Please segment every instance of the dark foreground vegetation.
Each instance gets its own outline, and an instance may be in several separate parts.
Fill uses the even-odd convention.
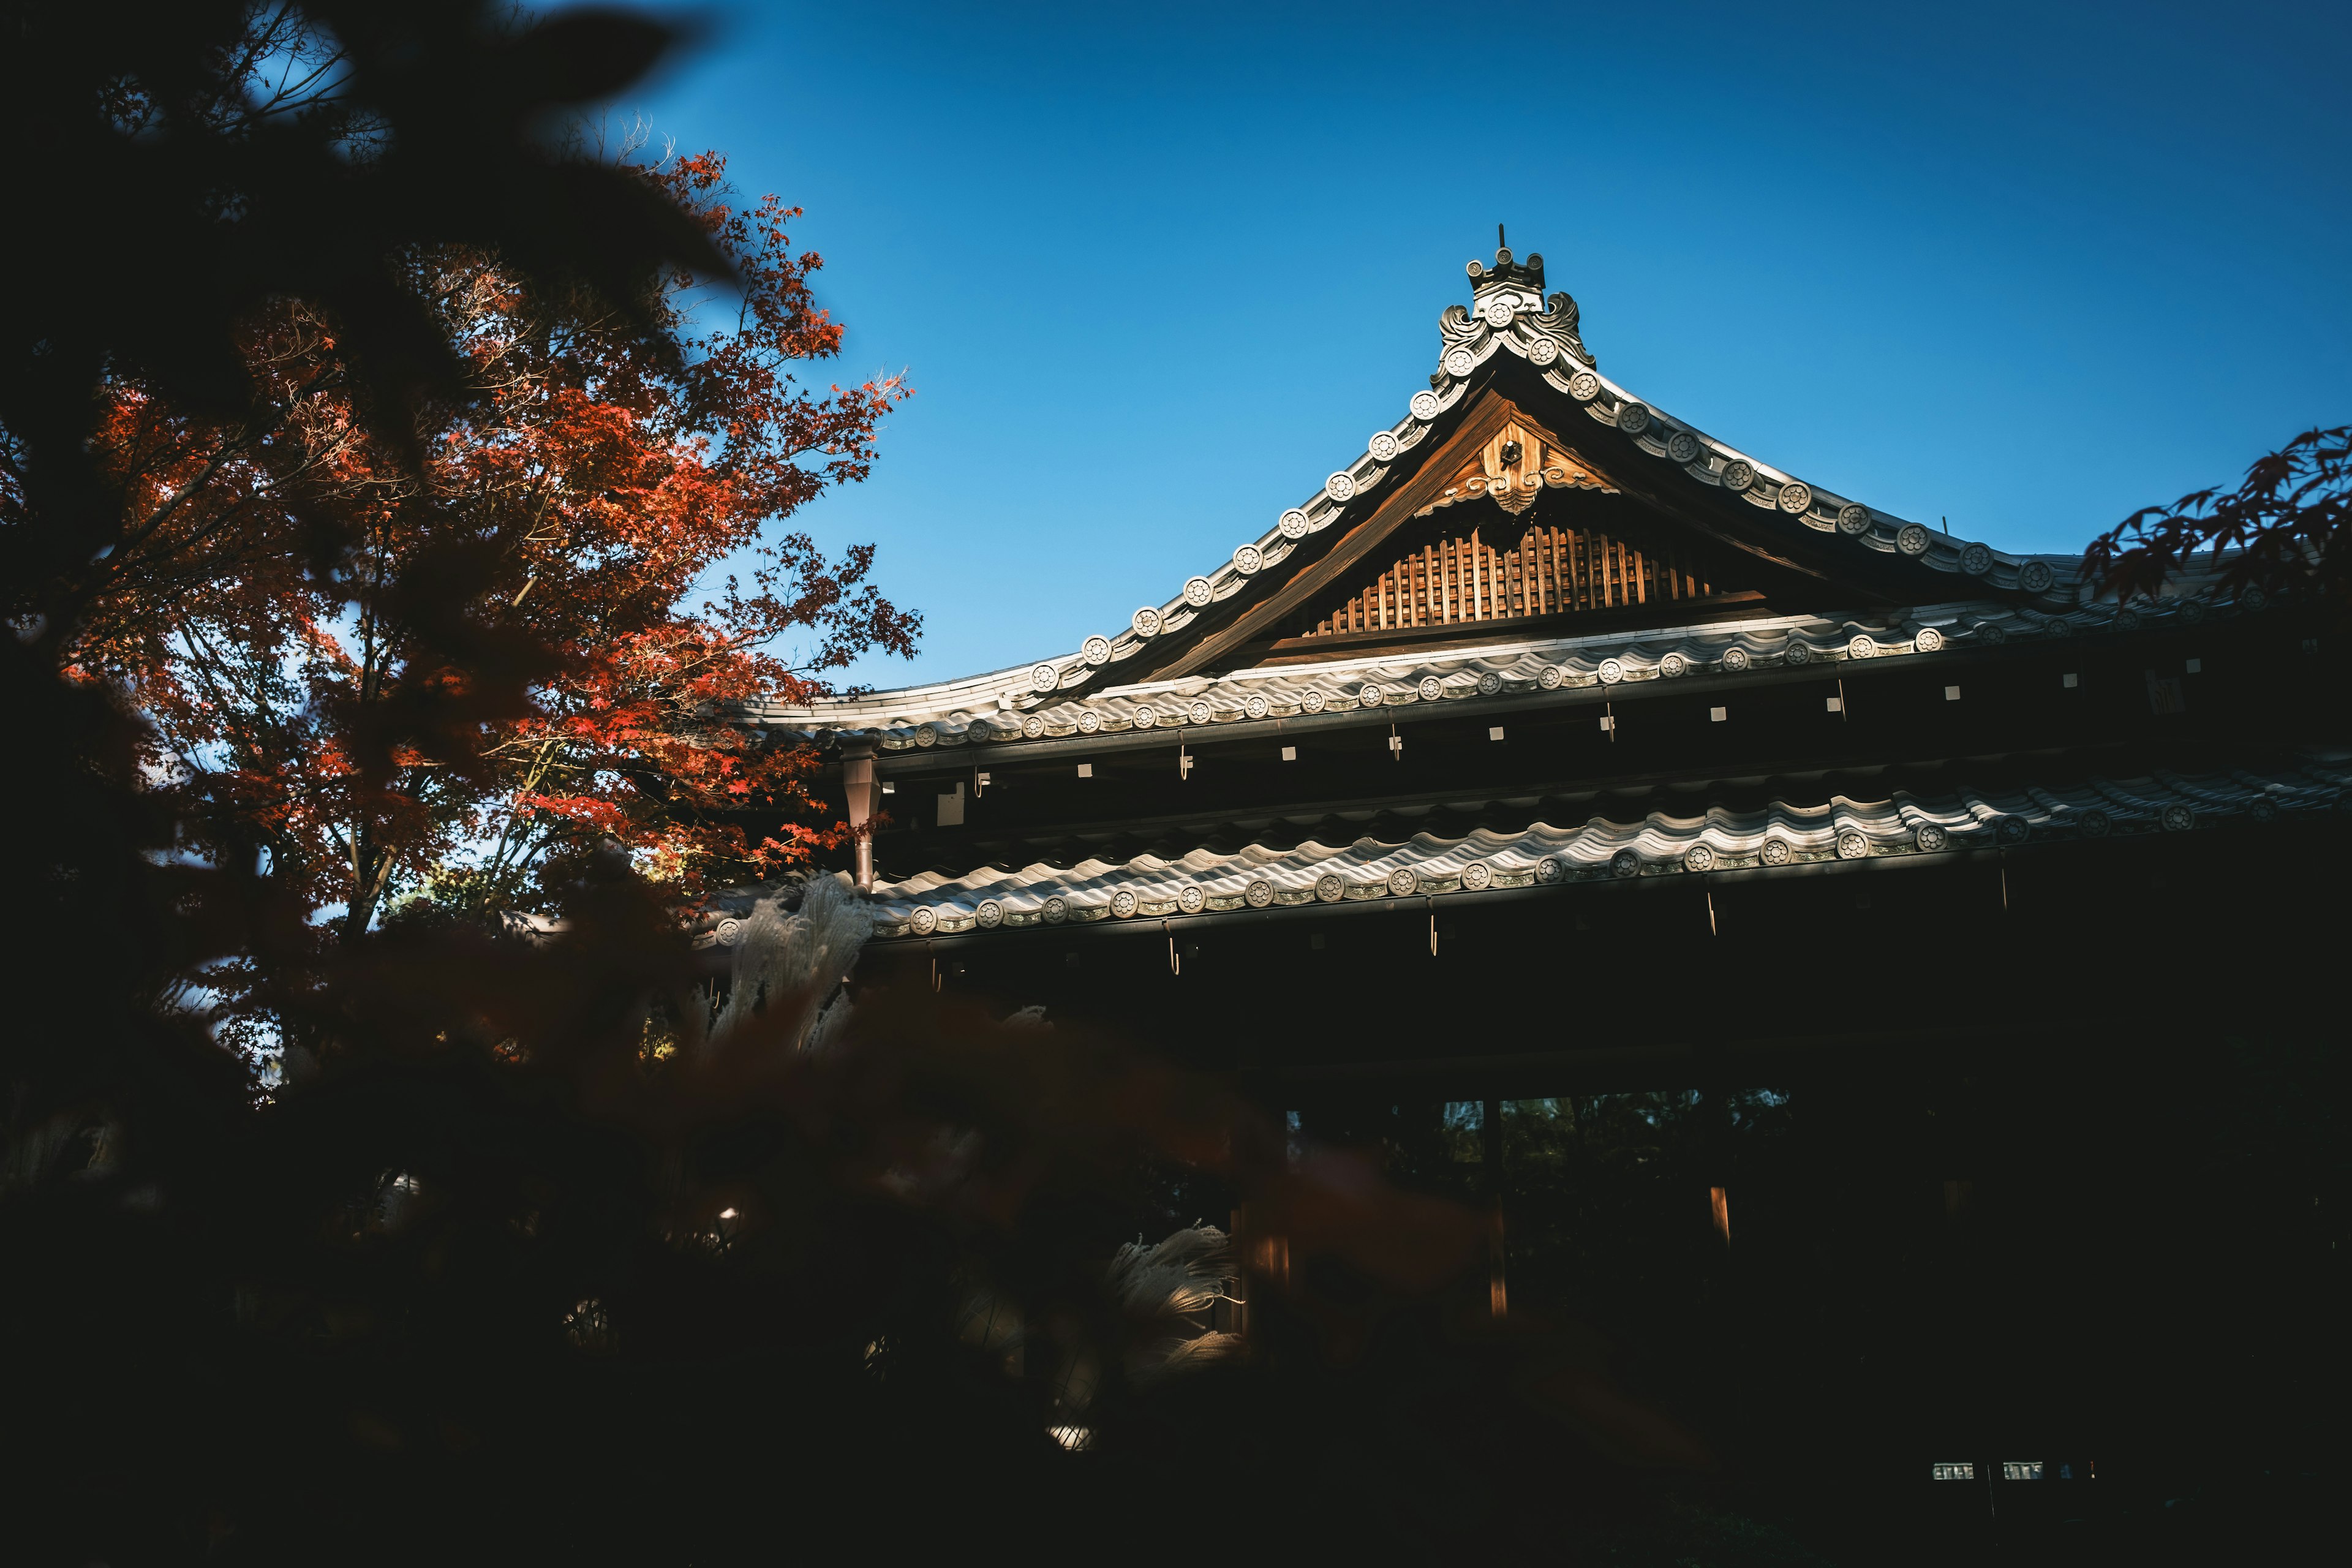
[[[1646,1564],[1964,1560],[1997,1546],[2141,1561],[2259,1557],[2335,1492],[2343,1069],[2333,1017],[2275,1015],[2180,1059],[2121,1040],[1967,1079],[1497,1105],[1491,1131],[1435,1106],[1320,1107],[1297,1138],[1277,1114],[1068,1021],[842,983],[854,937],[816,891],[786,893],[761,969],[694,951],[675,915],[699,879],[777,874],[831,830],[756,844],[707,829],[739,784],[789,818],[805,760],[737,758],[695,715],[749,683],[815,679],[758,662],[758,639],[796,625],[834,652],[906,644],[915,627],[841,563],[797,552],[709,618],[678,616],[677,579],[583,575],[560,600],[541,574],[633,557],[614,519],[664,505],[703,549],[859,473],[887,385],[802,403],[775,379],[829,352],[776,214],[733,228],[711,165],[649,172],[583,151],[563,117],[635,80],[675,39],[610,15],[517,22],[489,5],[12,4],[1,58],[24,191],[0,282],[0,679],[9,717],[9,1025],[0,1039],[0,1328],[10,1412],[0,1445],[0,1553],[14,1563],[753,1561],[805,1553],[1569,1559]],[[2093,1510],[2015,1533],[1916,1477],[1921,1411],[1948,1413],[1995,1460],[2011,1412],[2053,1461],[2128,1451]],[[1250,1353],[1169,1372],[1234,1305],[1115,1285],[1119,1246],[1235,1215]],[[540,418],[625,385],[686,444],[714,426],[766,432],[702,467]],[[1927,1119],[1958,1103],[1998,1152],[1965,1194],[1879,1177]],[[1734,1245],[1692,1216],[1699,1118],[1733,1121]],[[681,278],[740,288],[765,338],[695,340]],[[541,502],[495,456],[598,498],[562,517],[593,543],[551,554]],[[489,340],[555,392],[520,409],[477,353]],[[471,835],[526,847],[461,875],[436,857]],[[1492,1310],[1494,1205],[1510,1239],[1509,1312]],[[368,650],[357,665],[304,653],[330,630]],[[512,908],[562,920],[551,941],[489,917]],[[2118,1430],[2063,1428],[2046,1412],[2090,1409]],[[2323,432],[2294,477],[2343,459]]]
[[[2345,1388],[2346,1360],[2330,1326],[2343,1304],[2340,1206],[2347,1195],[2343,1051],[2312,1022],[2231,1037],[2124,1031],[2053,1053],[2046,1040],[1801,1072],[1780,1088],[1728,1093],[1608,1093],[1500,1103],[1499,1144],[1483,1138],[1484,1105],[1328,1104],[1309,1125],[1382,1150],[1394,1179],[1475,1202],[1496,1194],[1507,1223],[1510,1311],[1587,1327],[1628,1394],[1705,1434],[1723,1468],[1660,1516],[1608,1537],[1621,1552],[1736,1519],[1759,1533],[1675,1548],[1659,1561],[2095,1563],[2283,1560],[2328,1532],[2343,1495],[2332,1394]],[[1930,1481],[1937,1458],[1974,1463],[1974,1483]],[[1729,1245],[1710,1224],[1708,1189],[1729,1192]],[[2042,1460],[2039,1482],[2008,1482],[1988,1466]]]

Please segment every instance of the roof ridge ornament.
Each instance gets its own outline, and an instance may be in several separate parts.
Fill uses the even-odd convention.
[[[1480,294],[1489,289],[1506,286],[1528,289],[1540,300],[1544,285],[1544,261],[1540,253],[1530,252],[1522,263],[1507,246],[1498,247],[1492,268],[1474,258],[1466,264],[1465,271]]]
[[[1535,334],[1534,347],[1539,364],[1549,364],[1556,355],[1554,344],[1565,349],[1588,368],[1597,363],[1580,338],[1579,306],[1565,290],[1545,295],[1544,258],[1539,252],[1530,252],[1521,260],[1505,245],[1498,247],[1492,267],[1474,258],[1465,265],[1473,285],[1473,301],[1466,310],[1456,305],[1445,312],[1453,330],[1441,329],[1448,340],[1475,338],[1481,325],[1497,333],[1507,332],[1524,317]],[[1447,363],[1442,369],[1458,377],[1468,374]]]

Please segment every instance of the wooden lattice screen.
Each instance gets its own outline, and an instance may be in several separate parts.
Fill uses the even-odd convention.
[[[1364,591],[1292,635],[1305,637],[1503,620],[1692,598],[1717,591],[1666,556],[1645,554],[1602,533],[1539,525],[1528,528],[1508,551],[1484,544],[1477,531],[1435,542],[1398,560]]]

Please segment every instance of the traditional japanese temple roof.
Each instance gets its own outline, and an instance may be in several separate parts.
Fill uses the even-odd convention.
[[[2352,752],[2313,749],[2335,731],[2263,730],[2242,673],[2260,669],[2290,619],[2255,591],[2215,592],[2222,563],[2208,559],[2152,601],[2102,601],[2078,581],[2078,558],[2005,554],[1799,479],[1659,411],[1601,374],[1567,294],[1545,295],[1540,257],[1471,264],[1472,300],[1440,319],[1440,366],[1405,414],[1228,560],[1129,624],[1032,664],[744,717],[778,739],[839,747],[844,791],[879,792],[929,778],[943,787],[891,826],[888,840],[859,839],[860,874],[879,937],[1000,932],[1150,920],[1236,922],[1540,898],[1579,883],[1759,875],[1773,884],[1874,863],[1957,864],[1979,852],[2143,838],[2147,851],[2181,836],[2352,807]],[[1851,719],[1850,681],[1883,700],[1837,744],[1784,721],[1798,687],[1836,683],[1820,711]],[[2084,656],[2040,674],[2097,704],[2026,700],[2014,678],[2063,642]],[[1616,704],[1601,717],[1612,761],[1578,752],[1566,736],[1595,731],[1566,709]],[[2197,720],[2174,676],[2202,670],[2199,654],[2239,673],[2199,694]],[[1412,720],[1431,742],[1407,763],[1400,727],[1383,752],[1364,728]],[[1717,726],[1740,711],[1781,716],[1744,730]],[[1961,685],[2003,695],[1957,711]],[[2126,714],[2145,680],[2150,731]],[[2167,633],[2210,622],[2187,653]]]
[[[1543,291],[1543,258],[1500,251],[1494,265],[1468,263],[1474,298],[1442,313],[1438,368],[1398,420],[1226,559],[1073,650],[965,679],[765,710],[751,717],[768,727],[815,735],[872,736],[886,747],[1090,735],[1101,731],[1325,711],[1706,672],[1734,676],[1767,666],[1963,647],[2045,627],[2129,629],[2140,613],[2086,605],[2070,557],[2010,554],[1895,515],[1775,467],[1654,407],[1601,372],[1580,335],[1576,301]],[[1339,647],[1263,663],[1283,617],[1360,572],[1399,528],[1463,501],[1494,502],[1514,517],[1547,490],[1600,490],[1630,500],[1647,520],[1735,564],[1756,586],[1745,605],[1654,602],[1590,629],[1492,618],[1442,628],[1458,647],[1349,655]]]

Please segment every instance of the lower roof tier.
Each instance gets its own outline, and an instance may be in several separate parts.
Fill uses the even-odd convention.
[[[932,872],[877,885],[868,895],[879,938],[1149,918],[1244,915],[1267,908],[1427,898],[1585,880],[1795,868],[1811,863],[1957,853],[2044,841],[2189,832],[2228,824],[2266,824],[2352,807],[2352,750],[2306,752],[2262,767],[2202,771],[2084,772],[2057,756],[1976,768],[1889,769],[1864,793],[1808,792],[1801,780],[1781,781],[1761,800],[1695,802],[1687,792],[1660,787],[1645,798],[1619,796],[1583,820],[1544,821],[1529,808],[1564,804],[1491,802],[1473,813],[1481,823],[1455,835],[1427,831],[1343,842],[1276,835],[1233,847],[1200,847],[1171,856],[1145,853],[1118,863],[1093,858],[1070,866],[986,867],[953,877]]]

